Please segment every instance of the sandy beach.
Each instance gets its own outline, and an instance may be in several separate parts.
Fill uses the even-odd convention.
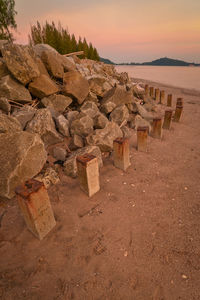
[[[43,241],[37,240],[28,230],[21,215],[15,199],[0,204],[0,299],[5,300],[14,299],[41,300],[61,300],[65,299],[90,300],[147,300],[151,299],[156,300],[196,300],[200,299],[200,184],[200,169],[199,165],[200,155],[200,92],[181,88],[172,87],[156,83],[147,82],[173,95],[173,108],[177,97],[184,97],[184,112],[180,123],[173,123],[170,131],[165,130],[161,141],[149,137],[148,153],[136,152],[136,134],[133,129],[130,141],[131,165],[126,172],[116,169],[113,165],[112,157],[104,156],[104,165],[100,172],[101,191],[89,199],[79,188],[78,180],[63,176],[62,183],[50,188],[49,193],[57,223],[56,227],[51,231]],[[133,81],[146,82],[140,78]]]

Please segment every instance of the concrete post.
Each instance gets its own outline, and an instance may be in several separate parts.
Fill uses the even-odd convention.
[[[93,155],[89,154],[84,154],[86,155],[79,156],[76,158],[77,166],[77,172],[80,184],[81,189],[88,194],[89,197],[93,196],[96,193],[100,190],[99,177],[99,167],[97,158]]]
[[[160,104],[164,104],[165,100],[165,91],[162,90],[160,93]]]
[[[169,130],[171,125],[172,115],[172,110],[169,109],[165,111],[165,113],[163,125],[163,129],[165,129]]]
[[[137,129],[137,149],[138,151],[147,152],[147,140],[149,129],[149,127],[147,126],[139,126]]]
[[[158,102],[159,102],[160,96],[160,90],[159,89],[155,89],[155,101]]]
[[[114,166],[121,169],[125,171],[130,165],[130,161],[129,146],[129,140],[126,138],[117,138],[113,143],[113,150]]]
[[[56,224],[52,209],[46,188],[45,188],[43,183],[32,179],[27,181],[22,185],[16,188],[15,193],[16,191],[18,203],[28,228],[38,239],[42,240]]]
[[[149,85],[147,83],[145,86],[145,96],[148,97],[149,95]]]
[[[154,118],[153,121],[152,132],[151,134],[153,138],[161,139],[162,137],[162,119],[160,118]]]
[[[183,106],[183,98],[177,98],[177,101],[176,106]]]
[[[172,107],[172,94],[168,94],[167,102],[167,106],[170,107]]]
[[[183,106],[181,105],[177,105],[176,108],[173,121],[175,122],[179,122],[182,114],[183,108]]]
[[[154,87],[150,87],[150,97],[152,97],[153,99],[154,95]]]

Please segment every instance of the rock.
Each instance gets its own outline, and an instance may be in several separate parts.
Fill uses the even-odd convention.
[[[129,77],[127,72],[123,72],[121,73],[120,74],[120,75],[118,79],[120,83],[120,84],[125,85],[123,84],[128,84],[129,80],[130,82]]]
[[[143,99],[145,94],[145,89],[143,88],[138,84],[134,85],[133,89],[133,93],[135,96]]]
[[[105,127],[109,121],[108,120],[104,114],[100,113],[99,114],[95,116],[94,121],[94,128],[97,129],[101,129],[105,128]]]
[[[85,102],[92,101],[90,102],[94,102],[98,107],[99,105],[98,99],[96,95],[90,91],[89,92],[89,93],[85,100]]]
[[[95,75],[87,77],[89,83],[90,89],[90,91],[97,95],[98,96],[103,97],[104,93],[110,89],[111,89],[112,86],[106,81],[109,80],[105,77],[100,75]]]
[[[8,116],[4,114],[0,114],[0,134],[5,133],[13,133],[17,132],[22,131],[22,129],[21,125],[18,120],[10,116]]]
[[[66,155],[67,154],[66,150],[60,147],[57,146],[53,148],[53,157],[57,160],[65,161]]]
[[[77,111],[70,111],[66,113],[65,116],[68,120],[69,122],[70,127],[72,122],[72,121],[76,119],[78,119],[79,115],[79,112]]]
[[[34,52],[32,48],[28,46],[18,45],[10,43],[8,44],[4,44],[2,51],[3,57],[7,66],[9,70],[18,81],[25,85],[32,81],[34,79],[40,76],[40,72],[36,62],[35,60],[35,56]]]
[[[59,115],[56,119],[56,125],[59,132],[60,133],[64,136],[69,137],[69,122],[63,115]]]
[[[101,103],[101,108],[106,114],[112,112],[114,108],[120,105],[132,103],[133,101],[133,96],[131,91],[127,91],[124,86],[115,86],[105,94]]]
[[[31,121],[34,116],[36,111],[37,110],[30,106],[25,106],[23,107],[17,111],[14,112],[12,116],[16,118],[20,123],[23,130],[26,126],[26,124],[30,121]]]
[[[123,126],[120,128],[123,134],[123,138],[130,138],[131,137],[131,133],[128,127],[127,126]]]
[[[82,137],[76,134],[74,134],[72,138],[69,146],[70,150],[74,151],[75,150],[79,148],[85,147],[84,146],[84,142]]]
[[[72,102],[72,99],[66,96],[58,94],[58,95],[55,94],[48,97],[43,98],[41,101],[44,106],[48,108],[50,108],[54,110],[60,112],[58,113],[63,113],[66,109]]]
[[[129,114],[129,117],[128,124],[130,128],[135,129],[135,122],[136,114]]]
[[[26,131],[33,133],[38,133],[44,142],[45,146],[47,146],[58,143],[64,141],[61,137],[57,132],[55,128],[55,124],[52,118],[51,113],[48,109],[41,109],[36,111],[34,118],[28,123],[26,127]]]
[[[140,126],[145,126],[149,127],[149,133],[151,130],[151,126],[150,122],[149,122],[141,117],[142,116],[138,115],[135,117],[135,129],[138,130],[136,129]]]
[[[63,93],[67,95],[67,96],[71,96],[76,98],[79,104],[82,104],[89,92],[89,85],[87,80],[77,71],[70,71],[66,73],[64,73],[63,82],[64,82]]]
[[[81,107],[80,109],[81,111],[82,112],[92,118],[94,118],[98,113],[99,115],[99,110],[95,103],[90,101],[85,102],[87,101],[85,101]]]
[[[112,113],[110,115],[111,122],[112,121],[116,123],[120,126],[123,124],[124,125],[126,125],[127,122],[129,117],[129,112],[126,106],[127,105],[121,105],[117,107],[112,111]]]
[[[3,97],[0,97],[0,109],[4,111],[5,113],[9,113],[11,110],[11,106],[8,101],[7,98]]]
[[[46,169],[45,173],[40,174],[35,178],[33,178],[39,181],[44,183],[44,185],[46,188],[47,190],[51,185],[52,184],[56,184],[60,182],[60,179],[57,173],[53,168],[50,167]]]
[[[39,56],[36,57],[36,61],[39,71],[40,71],[40,75],[44,74],[43,75],[49,76],[49,74],[46,69],[44,64]]]
[[[137,113],[138,111],[138,110],[137,106],[135,102],[131,103],[130,103],[126,105],[130,113]]]
[[[72,153],[66,160],[64,164],[64,173],[68,176],[70,176],[74,178],[77,177],[77,170],[76,157],[80,155],[83,155],[87,153],[91,154],[97,157],[99,167],[102,167],[103,165],[101,153],[100,149],[96,146],[87,146]]]
[[[49,73],[52,76],[59,79],[62,79],[64,74],[64,69],[62,64],[59,58],[59,55],[57,55],[52,51],[43,51],[41,57],[41,58]]]
[[[0,196],[11,199],[14,195],[15,188],[19,185],[23,183],[27,180],[33,177],[40,172],[44,165],[47,157],[43,142],[38,135],[22,131],[20,132],[11,132],[8,134],[0,134],[0,163],[1,167],[0,180]]]
[[[60,60],[61,58],[61,62],[63,66],[65,72],[76,70],[76,64],[73,62],[72,62],[70,57],[66,57],[63,55],[61,55]]]
[[[43,52],[46,51],[51,51],[56,54],[59,53],[54,48],[47,44],[37,44],[33,46],[34,51],[37,55],[41,57]]]
[[[29,92],[23,85],[12,79],[10,75],[9,75],[2,77],[0,81],[0,93],[1,97],[5,97],[10,100],[13,100],[19,102],[31,102],[32,100],[32,98]]]
[[[7,40],[0,40],[0,54],[2,57],[2,49],[5,44],[9,43],[9,41]]]
[[[32,95],[33,95],[41,99],[44,97],[57,93],[59,90],[58,86],[47,76],[42,74],[42,75],[34,80],[30,83],[28,88]]]
[[[94,133],[87,136],[86,139],[88,145],[95,145],[99,147],[102,152],[108,152],[112,151],[113,147],[113,142],[115,139],[123,136],[122,132],[117,124],[113,122],[108,122],[104,129],[96,129]]]
[[[3,76],[9,75],[9,71],[3,59],[1,57],[0,59],[0,78],[5,77]]]
[[[72,135],[76,134],[81,136],[84,137],[92,133],[93,131],[93,126],[94,124],[92,118],[91,119],[88,115],[80,114],[78,119],[73,120],[71,124],[70,130],[71,134]]]
[[[146,119],[148,121],[152,121],[154,117],[154,115],[146,110],[143,105],[141,105],[138,103],[136,103],[136,104],[138,111],[142,118]]]

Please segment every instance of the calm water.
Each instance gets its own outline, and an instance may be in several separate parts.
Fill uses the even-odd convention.
[[[200,67],[180,67],[160,66],[115,66],[119,73],[120,72],[128,72],[130,77],[132,77],[144,79],[157,82],[175,86],[180,87],[198,90],[200,90]]]

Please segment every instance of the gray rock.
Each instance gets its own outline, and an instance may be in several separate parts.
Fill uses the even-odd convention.
[[[22,131],[22,129],[21,125],[18,120],[10,116],[8,116],[4,114],[0,114],[0,134],[5,133],[13,133],[17,132]]]
[[[129,112],[126,106],[127,105],[121,105],[117,107],[112,111],[112,113],[110,115],[111,122],[112,121],[116,123],[120,126],[123,124],[124,125],[126,125],[127,122],[129,117]]]
[[[140,114],[142,118],[148,121],[152,121],[154,117],[154,114],[151,113],[146,110],[144,106],[139,104],[140,103],[136,103],[137,109],[138,109],[138,113]]]
[[[69,122],[63,115],[59,115],[56,119],[56,125],[59,132],[60,133],[64,136],[69,137]]]
[[[151,126],[150,122],[146,120],[139,115],[138,114],[135,118],[135,129],[138,130],[136,129],[140,126],[145,126],[149,127],[149,133],[151,130]]]
[[[13,100],[19,102],[31,102],[32,100],[32,98],[29,92],[23,85],[12,79],[10,75],[9,75],[2,77],[0,81],[0,93],[1,97],[5,97],[10,100]]]
[[[0,109],[4,111],[5,113],[9,113],[11,110],[11,106],[8,101],[7,98],[3,97],[0,97]]]
[[[26,127],[26,131],[33,133],[38,133],[42,139],[45,145],[46,146],[47,146],[58,143],[63,141],[62,137],[58,134],[55,128],[55,124],[52,118],[51,113],[48,109],[41,109],[36,111],[34,118],[28,123]]]
[[[97,129],[101,129],[105,128],[105,127],[109,121],[108,120],[104,114],[100,113],[99,114],[95,116],[94,121],[94,128]]]
[[[67,154],[66,150],[60,147],[57,146],[53,148],[53,157],[57,160],[65,161],[66,155]]]
[[[55,82],[51,80],[51,78],[47,76],[42,74],[41,76],[35,79],[30,83],[28,88],[32,95],[33,95],[41,99],[50,95],[57,93],[59,90],[59,89]]]
[[[108,122],[104,129],[96,129],[94,133],[87,136],[86,139],[88,145],[95,145],[99,147],[102,152],[108,152],[112,151],[113,147],[113,142],[116,138],[123,137],[123,134],[120,128],[116,123],[112,122]]]
[[[74,134],[72,138],[69,146],[70,150],[74,151],[74,150],[84,147],[84,142],[82,137],[76,134]]]
[[[0,78],[5,77],[3,76],[9,75],[9,71],[3,59],[1,57],[0,59]]]
[[[77,177],[77,170],[76,157],[80,155],[83,155],[87,153],[91,154],[97,157],[99,167],[102,167],[103,165],[101,153],[100,149],[96,146],[89,146],[79,149],[71,154],[66,160],[64,164],[64,173],[68,176],[70,176],[74,178]]]
[[[57,95],[55,94],[48,97],[43,98],[41,101],[44,106],[48,108],[50,108],[54,110],[60,112],[58,113],[63,113],[66,109],[72,102],[72,99],[69,97],[59,94]]]
[[[80,109],[81,111],[82,112],[92,118],[93,118],[98,114],[100,113],[98,108],[96,104],[94,102],[88,101],[87,102],[85,101],[81,107]]]
[[[16,111],[11,115],[14,117],[19,121],[22,127],[23,130],[25,128],[27,123],[32,120],[32,119],[34,116],[36,111],[37,110],[30,106],[25,106],[23,107],[17,111]]]
[[[64,69],[62,64],[59,58],[59,54],[55,54],[53,51],[43,51],[41,57],[42,60],[47,69],[49,74],[54,77],[60,79],[62,79],[64,74]]]
[[[3,57],[9,70],[13,75],[16,79],[24,85],[28,84],[31,81],[39,76],[40,76],[40,72],[38,68],[37,64],[35,60],[36,57],[32,48],[28,46],[18,45],[10,43],[8,44],[4,44],[3,48],[2,46],[2,51]]]
[[[92,118],[91,119],[88,115],[80,114],[78,119],[73,120],[71,124],[70,129],[71,135],[77,134],[78,135],[84,137],[92,133],[93,131],[93,126],[94,124]]]
[[[15,188],[19,185],[23,183],[27,180],[33,177],[41,171],[46,161],[47,156],[45,151],[43,142],[38,135],[29,133],[23,131],[19,132],[14,132],[7,134],[0,134],[0,163],[1,167],[0,178],[0,196],[11,199],[14,195]]]
[[[78,119],[79,115],[79,112],[77,111],[70,111],[66,113],[65,116],[68,120],[69,121],[69,125],[71,125],[72,121],[76,119]]]
[[[89,83],[90,89],[90,91],[94,93],[94,94],[100,96],[102,98],[106,91],[108,91],[110,88],[111,90],[111,85],[106,81],[109,80],[105,77],[97,74],[98,75],[95,75],[87,77]]]
[[[123,126],[120,128],[123,134],[123,137],[126,138],[130,138],[131,137],[131,133],[128,127],[127,126]]]

